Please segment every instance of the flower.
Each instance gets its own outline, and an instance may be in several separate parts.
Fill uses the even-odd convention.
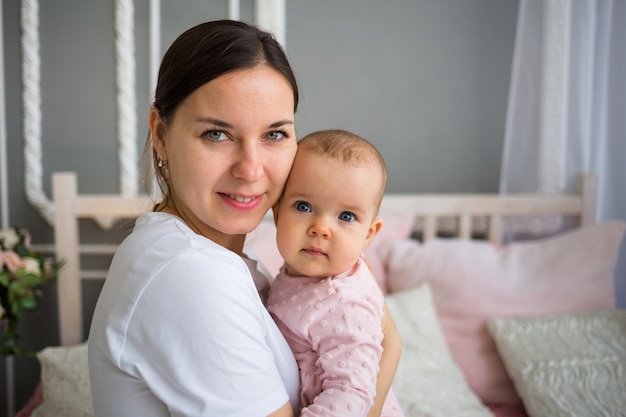
[[[0,351],[3,355],[18,354],[24,352],[18,342],[20,338],[16,332],[18,322],[26,310],[34,310],[37,306],[36,298],[42,295],[40,287],[47,282],[56,279],[59,270],[62,266],[62,262],[54,262],[49,258],[43,257],[30,248],[30,235],[27,230],[15,228],[0,229],[0,316],[6,324],[2,330],[3,334],[0,343]]]
[[[12,228],[9,228],[0,230],[0,240],[5,248],[11,248],[16,246],[19,242],[20,238],[18,233],[16,229]]]

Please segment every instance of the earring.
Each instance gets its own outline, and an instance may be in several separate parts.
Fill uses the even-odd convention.
[[[163,168],[165,164],[165,162],[162,156],[160,156],[159,155],[157,164],[158,168]]]

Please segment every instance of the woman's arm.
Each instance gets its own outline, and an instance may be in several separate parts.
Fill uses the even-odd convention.
[[[292,417],[294,416],[292,407],[290,402],[288,400],[288,402],[284,404],[281,408],[270,414],[268,417]]]
[[[165,266],[142,293],[141,313],[149,327],[145,327],[135,321],[136,327],[130,327],[127,334],[135,340],[133,346],[139,351],[135,354],[148,359],[139,363],[129,362],[127,367],[151,376],[155,396],[160,398],[179,415],[191,416],[228,415],[249,415],[285,417],[293,417],[291,406],[287,405],[285,382],[276,365],[277,359],[268,342],[265,318],[269,319],[249,278],[247,268],[239,261],[216,260],[198,251],[180,256]],[[176,304],[171,300],[185,300]],[[279,360],[284,361],[285,357],[278,356]],[[298,369],[294,367],[296,379]]]
[[[385,304],[384,309],[384,315],[382,321],[382,326],[384,337],[382,342],[383,352],[380,362],[380,369],[377,380],[376,389],[376,394],[373,407],[369,410],[368,417],[380,417],[384,403],[392,384],[400,358],[402,347],[402,341],[392,318]]]

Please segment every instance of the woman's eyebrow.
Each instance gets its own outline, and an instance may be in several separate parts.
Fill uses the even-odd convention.
[[[228,128],[233,128],[233,125],[225,121],[219,119],[203,117],[199,117],[194,121],[198,123],[208,124],[212,124],[219,127]],[[294,121],[286,119],[287,120],[282,120],[271,123],[267,128],[276,128],[281,127],[287,125],[294,125]]]
[[[283,120],[272,123],[267,127],[269,128],[276,128],[281,127],[285,125],[293,125],[294,123],[294,121],[290,120]]]
[[[227,128],[231,128],[235,127],[231,124],[222,120],[218,119],[202,117],[200,117],[195,120],[195,122],[199,123],[208,124],[212,124],[219,127]]]

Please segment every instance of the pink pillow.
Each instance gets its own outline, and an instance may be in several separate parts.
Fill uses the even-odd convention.
[[[43,401],[43,386],[41,382],[39,382],[33,394],[25,406],[21,409],[15,415],[15,417],[30,417]]]
[[[248,234],[244,247],[244,252],[250,257],[262,263],[265,267],[272,278],[278,274],[279,270],[283,263],[283,260],[277,247],[276,240],[276,228],[273,220],[268,218],[264,218],[254,231]]]
[[[443,331],[454,359],[464,372],[471,387],[485,404],[521,407],[521,401],[486,328],[487,319],[496,318],[531,316],[587,310],[614,308],[614,269],[625,226],[620,222],[607,222],[570,231],[546,239],[513,243],[499,248],[487,242],[437,239],[424,244],[410,240],[390,242],[380,248],[379,254],[386,262],[389,290],[393,292],[415,286],[425,281],[429,282]]]
[[[379,248],[383,245],[393,240],[408,239],[413,229],[414,221],[414,216],[409,213],[401,213],[381,213],[379,217],[383,223],[379,232],[365,249],[364,254],[373,272],[375,278],[384,294],[388,292],[387,276],[384,264],[384,260],[379,256]]]
[[[382,228],[363,252],[373,271],[376,280],[385,294],[387,290],[386,277],[384,266],[378,254],[378,249],[381,245],[390,241],[409,238],[413,225],[414,217],[408,213],[386,213],[379,216],[383,222]],[[272,277],[276,276],[283,262],[276,244],[276,228],[273,220],[264,218],[255,231],[248,235],[244,250],[250,257],[259,261],[267,268]]]

